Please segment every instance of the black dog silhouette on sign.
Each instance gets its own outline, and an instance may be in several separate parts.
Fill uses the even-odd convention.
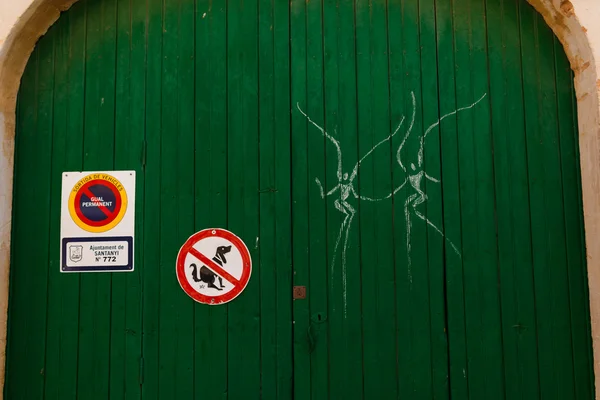
[[[209,288],[213,288],[220,291],[225,287],[222,282],[222,278],[216,274],[211,270],[207,267],[203,265],[200,269],[200,276],[198,276],[198,270],[196,264],[192,263],[189,267],[193,269],[192,274],[193,280],[196,282],[205,282]],[[212,260],[220,266],[223,267],[227,262],[225,255],[231,251],[231,245],[227,246],[219,246],[216,251],[215,255]],[[218,287],[214,284],[218,277],[220,287]]]

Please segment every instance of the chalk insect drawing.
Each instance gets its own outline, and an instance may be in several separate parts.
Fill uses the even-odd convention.
[[[417,164],[411,163],[409,172],[402,161],[401,153],[413,130],[416,114],[416,101],[414,92],[411,92],[412,114],[410,123],[396,153],[396,160],[406,175],[404,182],[386,196],[379,198],[372,198],[358,194],[354,187],[354,181],[357,176],[361,163],[381,145],[389,141],[399,132],[405,121],[404,115],[393,133],[373,146],[354,166],[350,174],[344,172],[343,163],[343,156],[339,142],[322,127],[315,122],[303,111],[297,102],[297,107],[301,114],[314,126],[335,146],[337,155],[337,184],[333,188],[326,192],[318,177],[315,181],[319,188],[321,198],[325,198],[334,194],[339,191],[339,195],[334,202],[334,207],[345,216],[340,227],[334,248],[331,268],[333,273],[339,245],[342,243],[341,255],[344,307],[346,311],[346,255],[349,233],[357,210],[348,201],[352,195],[354,199],[372,202],[377,202],[391,197],[408,184],[416,192],[407,197],[404,203],[404,212],[406,220],[406,239],[409,279],[411,279],[411,243],[412,215],[423,221],[432,228],[448,242],[456,254],[460,257],[460,252],[453,242],[446,237],[440,229],[416,208],[429,199],[422,187],[423,179],[436,183],[442,183],[439,179],[430,176],[423,170],[423,154],[426,136],[445,119],[458,113],[473,108],[484,99],[487,93],[470,105],[445,114],[427,128],[419,138],[419,146],[417,154]]]
[[[346,310],[347,301],[346,294],[346,252],[348,244],[349,231],[350,231],[356,212],[355,208],[347,201],[351,196],[356,199],[368,201],[378,201],[383,199],[375,199],[360,195],[358,195],[354,187],[354,181],[357,176],[360,164],[378,147],[389,140],[400,131],[400,129],[404,122],[404,117],[402,118],[395,131],[390,135],[378,143],[361,158],[355,165],[350,175],[344,171],[343,164],[343,156],[339,142],[334,138],[322,127],[316,123],[303,111],[297,102],[297,107],[300,112],[315,127],[335,146],[337,154],[337,168],[336,175],[338,184],[326,193],[319,179],[315,177],[315,181],[319,187],[321,199],[332,195],[339,191],[339,196],[334,202],[334,207],[344,215],[344,219],[339,230],[335,244],[331,266],[333,273],[339,245],[343,240],[341,257],[343,293],[344,301],[344,309]]]
[[[486,97],[487,93],[484,93],[477,101],[468,106],[459,108],[442,116],[435,123],[431,124],[419,138],[419,147],[417,155],[417,165],[411,162],[410,167],[411,171],[407,171],[407,169],[402,161],[401,154],[403,148],[412,132],[412,122],[410,127],[407,131],[396,153],[396,158],[398,163],[407,176],[404,182],[396,191],[408,183],[413,188],[416,193],[412,194],[405,200],[404,207],[404,212],[406,220],[406,240],[408,263],[408,271],[409,279],[412,284],[411,264],[411,240],[412,220],[411,213],[415,216],[423,221],[443,237],[449,244],[457,255],[461,258],[461,253],[453,242],[445,236],[441,229],[439,228],[419,211],[418,212],[417,207],[429,199],[422,187],[423,179],[436,183],[442,183],[439,179],[432,177],[425,172],[423,168],[423,155],[425,139],[429,133],[445,119],[462,111],[468,110],[474,107]],[[413,122],[416,111],[416,102],[413,94],[412,98],[413,104]]]

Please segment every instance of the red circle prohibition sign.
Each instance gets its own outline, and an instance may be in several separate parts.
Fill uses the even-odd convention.
[[[74,200],[74,207],[78,217],[87,225],[97,227],[104,226],[109,224],[116,219],[119,214],[121,208],[122,202],[121,196],[116,186],[105,180],[98,179],[87,182],[79,189]],[[102,186],[110,190],[115,199],[115,206],[113,211],[103,206],[97,206],[106,217],[105,219],[95,221],[87,217],[83,212],[81,208],[81,199],[83,195],[87,196],[91,202],[96,195],[89,189],[94,186]]]
[[[226,230],[214,228],[200,231],[190,237],[181,248],[178,254],[176,268],[177,278],[182,289],[191,297],[196,301],[205,304],[214,305],[226,303],[236,298],[245,288],[248,283],[251,273],[251,258],[248,249],[242,240],[234,234]],[[231,290],[224,294],[219,296],[211,296],[200,293],[191,286],[185,274],[185,261],[188,254],[190,254],[206,265],[222,278],[230,283],[234,286]],[[195,244],[208,237],[220,237],[230,242],[240,253],[242,260],[242,273],[239,280],[230,274],[222,267],[217,264],[209,257],[203,254],[193,247]]]

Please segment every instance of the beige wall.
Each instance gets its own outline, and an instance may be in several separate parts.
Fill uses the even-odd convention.
[[[541,13],[562,42],[576,75],[576,86],[578,103],[582,177],[588,260],[592,330],[594,349],[594,365],[596,380],[596,398],[600,399],[600,203],[600,16],[600,0],[527,0]],[[58,17],[61,10],[66,10],[75,0],[0,0],[0,385],[3,385],[6,333],[6,322],[9,268],[14,136],[14,114],[16,95],[21,75],[36,41]]]

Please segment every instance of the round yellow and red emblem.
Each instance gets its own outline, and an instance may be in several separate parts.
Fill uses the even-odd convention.
[[[98,233],[109,231],[120,223],[127,209],[127,194],[123,185],[115,177],[102,173],[88,175],[79,180],[70,192],[69,203],[69,211],[72,219],[80,228],[89,232]]]

